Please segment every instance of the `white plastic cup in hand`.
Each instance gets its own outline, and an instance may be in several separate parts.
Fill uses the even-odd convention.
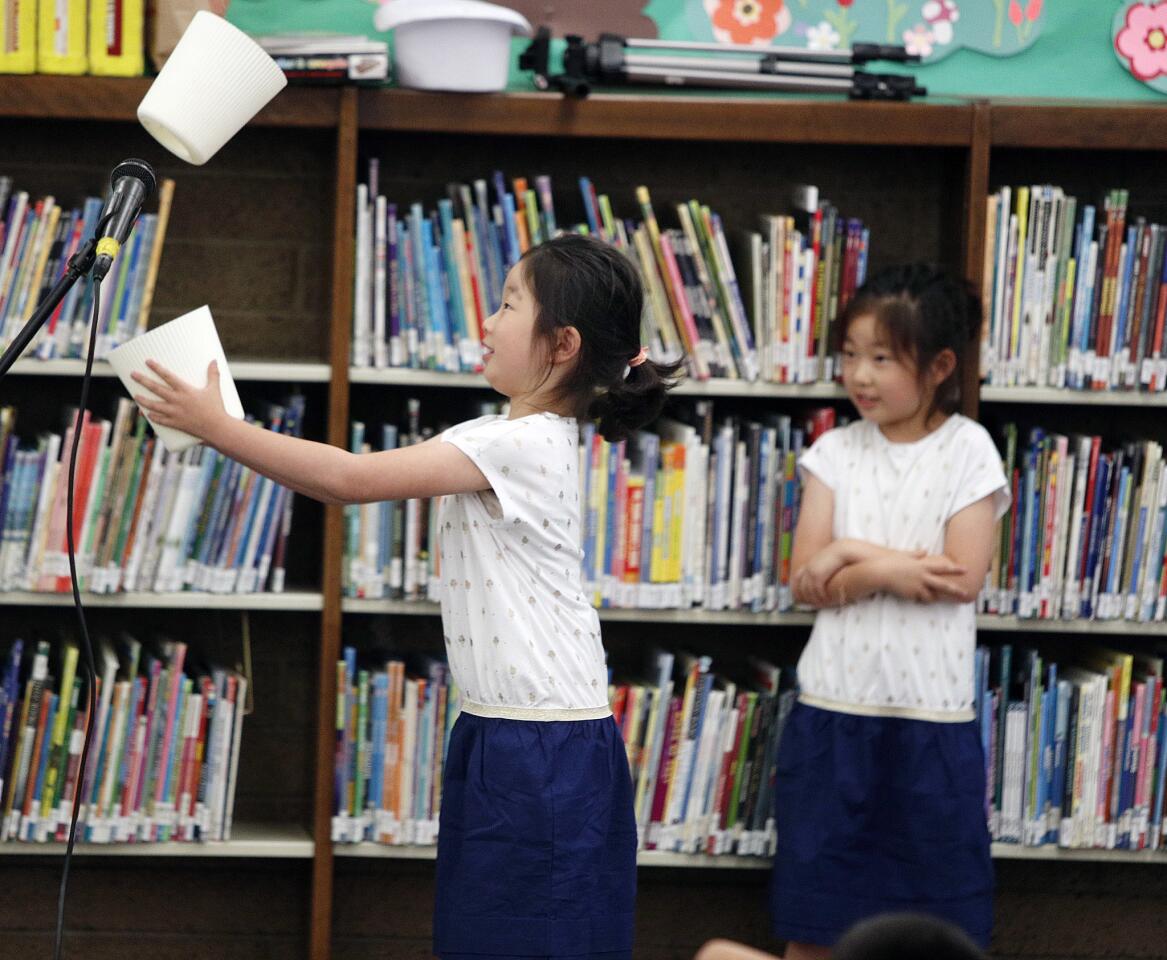
[[[138,117],[144,128],[168,150],[187,162],[197,165],[204,164],[288,83],[285,75],[272,58],[250,37],[224,19],[207,11],[198,11],[138,107]]]
[[[155,360],[176,375],[200,389],[207,385],[209,365],[213,359],[218,364],[220,391],[227,414],[243,420],[243,408],[209,309],[202,306],[125,343],[110,352],[108,361],[131,396],[150,391],[132,379],[135,372],[158,380],[158,376],[146,365],[147,360]],[[200,443],[200,439],[176,429],[150,423],[168,451],[179,452]]]

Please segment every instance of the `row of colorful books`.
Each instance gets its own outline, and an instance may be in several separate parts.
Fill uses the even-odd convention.
[[[1164,351],[1164,319],[1167,309],[1167,227],[1130,213],[1127,190],[1109,190],[1099,210],[1050,184],[1003,188],[988,198],[988,232],[983,296],[988,320],[982,336],[982,373],[992,385],[1061,387],[1089,390],[1162,391],[1167,388],[1167,355]]]
[[[76,469],[73,532],[80,588],[95,593],[198,590],[222,593],[283,592],[285,565],[294,498],[289,490],[203,445],[173,455],[146,432],[146,420],[130,400],[121,398],[113,420],[83,417]],[[67,550],[67,475],[75,425],[72,421],[63,433],[45,433],[23,448],[15,432],[16,408],[0,409],[0,590],[59,592],[71,590]],[[285,406],[271,406],[267,429],[298,436],[301,431],[305,399],[294,395]]]
[[[1105,451],[1101,436],[1067,436],[1033,428],[1020,446],[1017,426],[1009,423],[1003,430],[1004,464],[1012,485],[1013,504],[1001,521],[992,564],[980,602],[982,611],[1045,619],[1163,620],[1167,613],[1167,473],[1161,445],[1154,441],[1126,443]]]
[[[789,565],[800,490],[795,466],[800,450],[836,422],[833,408],[816,409],[803,425],[782,414],[761,422],[728,418],[715,424],[711,401],[696,401],[694,425],[662,418],[655,432],[642,431],[617,445],[602,440],[591,423],[581,428],[580,465],[585,587],[597,607],[789,610]],[[439,600],[441,579],[438,552],[433,549],[437,511],[429,500],[347,506],[343,585],[346,597]],[[422,441],[431,433],[420,426],[420,402],[408,400],[409,424],[382,427],[381,449]],[[352,451],[372,450],[363,422],[352,424]]]
[[[740,282],[720,216],[695,200],[674,205],[678,227],[660,227],[647,187],[637,187],[636,202],[641,221],[616,218],[610,198],[583,176],[578,182],[586,219],[569,229],[599,236],[625,252],[641,270],[647,297],[642,336],[653,360],[686,360],[690,376],[792,382],[831,380],[834,370],[829,327],[865,275],[869,234],[859,221],[846,219],[810,185],[796,190],[792,215],[762,216],[759,230],[744,234]],[[357,188],[352,362],[357,366],[429,368],[450,371],[480,371],[482,324],[498,305],[507,271],[526,250],[559,233],[550,177],[514,179],[510,190],[502,172],[469,184],[455,184],[428,214],[419,201],[401,209],[378,192],[379,164],[372,160],[367,181]]]
[[[1162,732],[1167,719],[1162,656],[1077,644],[1061,663],[1043,659],[1038,651],[1004,645],[996,649],[978,648],[976,710],[986,761],[987,806],[991,834],[995,840],[1032,846],[1052,844],[1067,848],[1158,849],[1164,844],[1163,818],[1167,768],[1167,749]]]
[[[0,7],[0,73],[91,74],[109,76],[139,76],[144,72],[145,18],[145,0],[4,0]]]
[[[67,641],[55,652],[42,640],[26,653],[23,640],[15,639],[5,656],[0,694],[0,841],[46,842],[67,840],[75,800],[80,797],[77,839],[84,842],[109,843],[228,840],[231,835],[240,746],[249,683],[243,675],[217,668],[192,667],[186,645],[172,640],[146,647],[127,634],[114,646],[100,641],[93,739],[82,771],[81,753],[91,702],[83,677],[78,672],[78,646]]]
[[[13,189],[12,178],[0,176],[0,347],[7,345],[20,331],[39,303],[65,273],[70,258],[94,235],[104,202],[98,197],[88,197],[81,207],[69,209],[58,204],[53,196],[34,198],[26,191]],[[103,358],[115,347],[146,330],[173,197],[174,181],[165,179],[160,184],[158,213],[143,213],[103,284],[97,329],[96,358]],[[88,277],[76,283],[35,338],[28,355],[40,359],[84,357],[92,318],[93,287]]]
[[[346,647],[337,666],[337,709],[332,838],[334,842],[373,841],[390,844],[429,844],[436,843],[443,771],[450,731],[460,710],[459,694],[443,662],[424,657],[418,671],[407,671],[404,661],[389,658],[372,671],[358,667],[356,648]]]
[[[771,811],[775,759],[780,732],[794,698],[793,691],[778,692],[780,668],[760,660],[752,661],[749,690],[713,674],[710,659],[655,650],[649,658],[649,676],[641,682],[613,683],[608,687],[614,717],[625,742],[635,794],[635,805],[641,848],[696,853],[772,854],[775,837]],[[355,649],[347,648],[337,666],[337,729],[332,839],[337,842],[373,841],[389,844],[431,844],[436,842],[443,768],[450,731],[459,712],[459,695],[443,663],[425,658],[412,670],[400,659],[388,659],[371,670],[360,667]]]

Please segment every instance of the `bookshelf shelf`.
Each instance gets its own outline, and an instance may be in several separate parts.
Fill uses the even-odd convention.
[[[0,117],[46,120],[91,120],[136,123],[137,107],[152,82],[152,77],[117,78],[113,77],[42,75],[9,75],[0,86]],[[310,87],[292,87],[285,90],[251,121],[259,126],[315,128],[331,128],[336,126],[341,92],[336,88]]]
[[[108,594],[82,593],[82,604],[88,608],[98,607],[133,609],[185,609],[259,611],[320,611],[323,606],[323,594],[307,591],[293,591],[282,593],[220,594],[197,592],[180,592],[148,593],[144,592]],[[72,593],[22,592],[0,593],[0,606],[73,606]]]
[[[993,843],[992,858],[999,860],[1098,862],[1155,865],[1167,865],[1167,854],[1163,851],[1137,851],[1080,849],[1063,849],[1055,846],[1025,847],[1012,844]],[[658,851],[641,851],[636,858],[640,867],[730,870],[769,871],[773,861],[766,857],[728,855],[716,856]],[[435,860],[436,848],[432,846],[394,846],[367,842],[355,844],[335,844],[333,853],[335,857],[349,859],[392,859]]]
[[[644,623],[691,623],[701,625],[737,625],[808,626],[813,623],[813,614],[803,612],[783,613],[732,610],[718,611],[695,609],[637,609],[603,608],[598,611],[601,621]],[[347,598],[342,601],[342,612],[357,614],[386,614],[428,616],[437,616],[440,612],[438,604],[426,601],[370,600]]]
[[[400,132],[412,131],[545,136],[838,144],[966,146],[971,142],[973,107],[966,103],[860,103],[821,99],[763,99],[750,97],[599,93],[580,101],[549,93],[513,93],[468,97],[382,88],[359,91],[359,116],[361,129]]]
[[[993,146],[1044,149],[1088,149],[1161,151],[1167,143],[1167,114],[1155,105],[1097,102],[1084,103],[1039,101],[992,103],[990,119],[990,137]]]
[[[138,844],[75,844],[74,854],[87,857],[183,858],[282,859],[311,859],[314,854],[314,844],[306,829],[290,826],[240,824],[233,828],[232,840],[201,843],[183,843],[177,842]],[[65,849],[65,843],[25,843],[9,841],[0,845],[0,858],[10,856],[39,857],[61,857]]]
[[[787,384],[720,379],[711,379],[706,381],[685,380],[670,392],[672,396],[735,397],[789,399],[838,399],[847,397],[841,385],[833,383]],[[481,374],[467,373],[451,373],[423,370],[392,368],[381,369],[365,368],[350,368],[349,380],[354,384],[373,384],[412,387],[431,387],[490,390],[490,386]]]
[[[981,403],[1014,403],[1018,404],[1112,406],[1139,407],[1167,407],[1167,393],[1160,392],[1150,393],[1129,391],[1104,391],[1092,392],[1051,388],[1023,387],[998,387],[982,386],[979,397]]]
[[[811,612],[756,612],[737,610],[718,611],[699,609],[639,609],[603,608],[598,611],[601,621],[643,623],[687,623],[697,625],[800,626],[813,626],[814,616]],[[1122,620],[1041,620],[1004,616],[981,615],[976,619],[980,631],[1001,632],[1167,636],[1167,621],[1146,623]],[[381,614],[425,616],[439,616],[438,604],[427,601],[374,600],[346,598],[342,602],[342,612],[356,614]]]
[[[271,361],[243,361],[231,361],[230,367],[233,378],[238,381],[306,383],[327,382],[331,379],[330,366],[322,363],[302,363]],[[16,362],[11,369],[12,374],[31,376],[57,376],[80,377],[84,373],[85,361],[76,359],[30,360],[23,359]],[[94,377],[115,377],[114,371],[107,361],[94,361],[92,373]]]

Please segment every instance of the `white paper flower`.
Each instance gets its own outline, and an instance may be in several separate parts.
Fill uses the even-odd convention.
[[[828,22],[824,21],[807,29],[807,45],[810,50],[833,50],[837,48],[841,39],[839,34]]]
[[[931,29],[935,42],[941,45],[949,44],[952,40],[954,35],[951,22],[941,20],[931,24]]]
[[[920,23],[903,33],[904,46],[909,54],[925,57],[929,56],[933,51],[932,43],[935,37],[927,25]]]

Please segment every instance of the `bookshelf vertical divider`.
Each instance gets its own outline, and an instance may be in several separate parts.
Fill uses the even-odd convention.
[[[333,882],[333,854],[330,825],[332,801],[332,761],[335,739],[336,693],[335,664],[339,656],[342,621],[341,601],[344,537],[343,506],[333,504],[325,507],[322,578],[323,605],[318,671],[316,763],[313,820],[314,855],[312,872],[310,960],[328,960],[331,953]],[[354,202],[356,187],[358,126],[357,90],[347,86],[341,93],[336,129],[332,273],[330,312],[330,359],[331,375],[328,404],[327,443],[347,449],[349,405],[349,367],[354,260]]]
[[[966,280],[979,292],[983,278],[986,237],[986,205],[990,187],[991,109],[988,102],[980,101],[973,105],[969,147],[965,167],[961,247],[962,251],[961,266]],[[965,357],[961,390],[963,413],[973,419],[978,416],[980,383],[979,370],[979,336],[970,345]]]

